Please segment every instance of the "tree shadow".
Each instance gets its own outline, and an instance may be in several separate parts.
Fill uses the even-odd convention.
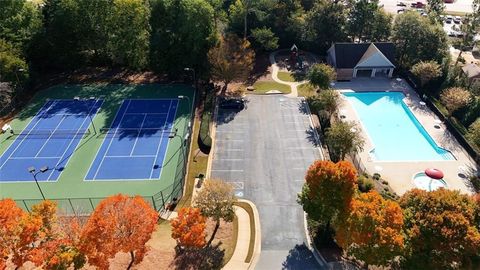
[[[317,264],[313,254],[310,250],[305,244],[300,244],[302,245],[297,244],[294,248],[290,250],[285,260],[282,264],[282,269],[296,269],[300,270],[307,269],[318,269],[319,265]]]
[[[222,249],[220,249],[221,242],[218,244],[206,247],[202,249],[181,249],[178,245],[175,249],[175,258],[170,267],[173,267],[175,269],[187,270],[191,269],[200,270],[221,269],[222,267],[225,251]]]
[[[313,145],[313,146],[318,147],[320,146],[320,142],[318,141],[316,131],[311,126],[305,131],[307,140]]]

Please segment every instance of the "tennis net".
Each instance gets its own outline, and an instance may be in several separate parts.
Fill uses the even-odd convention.
[[[13,137],[17,137],[40,138],[81,138],[86,137],[91,134],[90,129],[82,130],[59,129],[55,130],[37,129],[29,130],[16,130],[12,129],[5,132]]]
[[[151,137],[149,136],[162,137],[175,136],[176,131],[169,128],[131,128],[102,128],[99,135],[109,137]]]

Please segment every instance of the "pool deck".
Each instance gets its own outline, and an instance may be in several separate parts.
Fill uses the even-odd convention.
[[[358,154],[362,163],[370,174],[377,172],[381,174],[383,178],[387,180],[395,192],[400,195],[415,187],[412,177],[418,172],[422,172],[427,168],[437,168],[443,171],[445,175],[444,179],[447,183],[447,188],[459,190],[463,193],[473,193],[468,187],[465,180],[458,175],[462,172],[462,168],[476,168],[476,164],[447,129],[444,124],[440,122],[438,118],[427,106],[420,103],[422,100],[418,95],[404,80],[398,81],[396,79],[378,78],[358,78],[348,82],[336,82],[334,88],[340,91],[371,92],[394,91],[402,91],[406,96],[403,100],[408,106],[418,120],[433,139],[437,145],[450,151],[457,160],[433,161],[373,161],[368,152],[373,148],[373,146],[352,105],[342,96],[340,106],[340,114],[345,116],[344,121],[353,121],[357,123],[365,140],[364,150]],[[440,129],[435,128],[435,125],[439,125]]]

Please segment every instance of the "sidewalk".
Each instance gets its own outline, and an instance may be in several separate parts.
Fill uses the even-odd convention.
[[[291,93],[286,95],[288,97],[298,97],[298,92],[297,87],[302,84],[307,83],[307,81],[297,82],[289,82],[283,81],[278,78],[278,73],[280,69],[276,63],[275,59],[275,55],[279,52],[277,51],[270,53],[269,58],[272,67],[272,71],[271,75],[273,80],[276,82],[283,84],[289,85],[291,88]]]
[[[250,238],[250,219],[249,215],[246,210],[241,207],[234,206],[235,210],[235,214],[238,220],[238,231],[237,242],[235,248],[234,253],[228,263],[224,267],[223,269],[230,269],[234,270],[239,269],[248,269],[251,264],[245,262],[248,254]]]

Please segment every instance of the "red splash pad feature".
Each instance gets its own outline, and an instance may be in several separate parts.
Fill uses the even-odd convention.
[[[445,174],[441,171],[437,169],[433,168],[429,168],[424,171],[427,176],[433,179],[443,179],[444,175]]]

